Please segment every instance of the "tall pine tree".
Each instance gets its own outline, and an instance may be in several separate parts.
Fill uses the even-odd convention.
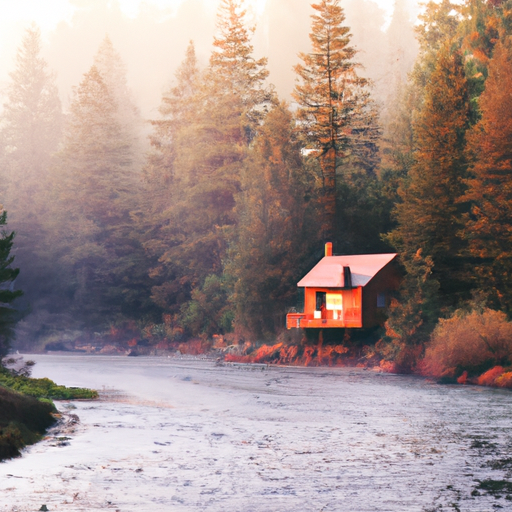
[[[375,114],[371,109],[366,80],[358,76],[353,58],[357,52],[350,45],[350,32],[348,27],[344,26],[345,16],[338,0],[323,0],[311,6],[316,12],[312,16],[312,29],[310,35],[312,46],[312,52],[298,54],[302,62],[295,67],[298,79],[293,96],[299,106],[297,113],[298,126],[306,143],[306,148],[312,151],[318,156],[321,168],[324,205],[323,236],[327,239],[331,239],[338,234],[336,226],[337,212],[337,174],[341,159],[346,158],[351,152],[358,149],[364,151],[368,143],[373,144],[376,139]]]
[[[388,326],[393,332],[408,332],[407,342],[418,342],[423,341],[444,308],[457,307],[467,296],[467,286],[461,273],[463,245],[459,236],[465,205],[460,201],[464,193],[467,167],[465,153],[465,134],[469,124],[469,96],[462,55],[447,44],[438,53],[436,66],[426,87],[423,105],[414,126],[416,144],[415,161],[403,183],[399,193],[401,201],[396,207],[396,218],[399,226],[387,237],[400,252],[408,277],[405,281],[405,287],[417,288],[416,292],[404,290],[401,307],[404,311],[413,306],[407,302],[415,301],[418,312],[417,330],[409,332],[400,325],[392,325],[395,319],[407,317],[395,312]],[[425,291],[422,300],[418,300],[417,292]],[[432,293],[432,288],[440,287],[438,294]]]
[[[252,30],[246,27],[246,12],[240,0],[221,0],[217,22],[218,33],[214,39],[214,46],[209,65],[194,96],[189,100],[193,103],[194,115],[189,124],[181,128],[175,140],[174,185],[177,189],[176,200],[167,211],[169,221],[168,244],[163,250],[153,274],[168,276],[168,280],[153,290],[155,299],[162,306],[174,308],[183,300],[177,301],[173,291],[179,288],[181,297],[191,294],[194,289],[200,289],[207,276],[222,274],[227,245],[232,236],[236,218],[234,214],[235,196],[240,189],[240,172],[250,144],[273,96],[265,87],[266,71],[266,59],[255,60],[251,43]]]
[[[497,43],[492,58],[489,63],[489,76],[485,84],[485,89],[479,100],[481,119],[473,128],[469,135],[468,153],[471,159],[471,172],[466,199],[472,202],[471,211],[466,220],[464,234],[469,243],[469,253],[474,259],[478,286],[489,298],[492,304],[510,313],[512,309],[512,257],[511,253],[512,211],[512,99],[510,95],[512,84],[512,45],[509,35]]]
[[[74,312],[74,318],[98,328],[124,317],[137,317],[147,312],[149,304],[149,283],[147,277],[147,264],[140,242],[137,238],[131,212],[138,209],[140,171],[136,166],[138,146],[135,138],[126,123],[128,105],[122,63],[113,66],[119,58],[107,40],[98,53],[111,63],[110,73],[93,65],[74,92],[62,149],[59,153],[53,173],[55,195],[54,199],[55,239],[53,254],[69,286],[65,293],[70,298],[64,306],[61,300],[60,307]]]
[[[154,302],[177,314],[180,304],[188,300],[190,289],[184,286],[185,266],[175,265],[173,257],[166,257],[183,239],[180,235],[180,227],[175,218],[175,207],[180,201],[186,182],[176,163],[179,153],[191,136],[192,128],[198,117],[196,97],[200,83],[200,76],[193,41],[187,48],[186,57],[176,72],[174,84],[163,94],[158,119],[151,121],[153,128],[150,138],[151,147],[143,172],[143,200],[138,224],[147,253],[153,258],[151,273],[153,284],[152,294]]]
[[[312,193],[314,185],[301,157],[301,149],[293,134],[292,116],[285,104],[280,104],[269,113],[252,146],[241,177],[241,192],[236,196],[237,236],[230,248],[226,272],[235,283],[231,298],[234,308],[236,330],[248,332],[255,339],[271,339],[283,325],[283,318],[287,307],[295,305],[296,283],[311,262],[307,261],[307,257],[319,242],[316,228],[317,206]]]
[[[6,101],[0,117],[0,159],[1,201],[9,212],[9,226],[17,232],[16,247],[18,264],[23,270],[19,280],[26,291],[25,300],[34,308],[50,292],[57,274],[53,272],[53,262],[48,258],[47,225],[51,185],[48,176],[52,155],[56,150],[61,136],[62,124],[61,104],[59,98],[54,75],[41,55],[41,38],[39,29],[33,25],[26,30],[15,59],[15,66],[6,89]],[[47,277],[41,280],[41,274]]]

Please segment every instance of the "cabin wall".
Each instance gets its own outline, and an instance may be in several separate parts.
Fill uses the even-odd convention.
[[[362,327],[362,287],[349,289],[331,288],[305,288],[305,294],[304,313],[307,319],[314,319],[314,314],[316,310],[316,300],[317,292],[322,292],[326,294],[339,294],[342,296],[341,305],[342,316],[341,317],[331,309],[324,308],[321,319],[329,322],[324,327]],[[334,321],[333,325],[330,325],[330,321]]]
[[[387,309],[390,305],[390,303],[393,293],[399,288],[402,277],[397,264],[392,262],[382,269],[373,278],[364,288],[363,295],[363,327],[370,328],[383,325],[387,318]]]

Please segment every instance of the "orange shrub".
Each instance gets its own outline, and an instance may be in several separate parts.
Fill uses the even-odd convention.
[[[512,372],[508,372],[504,373],[495,380],[495,385],[498,387],[511,389],[512,387]]]
[[[495,367],[489,370],[478,377],[477,382],[478,385],[487,386],[493,386],[497,378],[502,375],[504,371],[503,367],[499,366],[495,366]]]
[[[397,373],[397,369],[395,363],[390,361],[382,360],[381,359],[380,365],[380,367],[384,373]]]
[[[425,355],[419,366],[420,372],[425,375],[440,377],[447,374],[448,370],[457,369],[461,374],[464,369],[471,373],[478,372],[478,368],[510,364],[512,357],[512,323],[508,322],[505,313],[487,309],[482,312],[473,311],[469,313],[456,312],[450,319],[441,320],[435,329],[426,348]]]
[[[211,343],[210,343],[199,338],[194,338],[179,344],[178,349],[182,354],[193,355],[199,355],[203,354],[207,352],[211,349]]]
[[[465,384],[467,383],[468,373],[467,371],[464,371],[461,376],[457,378],[457,383],[461,384]]]

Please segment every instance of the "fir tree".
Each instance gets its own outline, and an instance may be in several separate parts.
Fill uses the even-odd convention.
[[[175,208],[182,198],[186,181],[177,167],[176,160],[187,141],[198,117],[198,103],[196,97],[200,83],[200,76],[193,41],[187,48],[186,57],[176,72],[174,84],[163,95],[159,110],[160,118],[152,121],[153,131],[150,137],[151,147],[143,173],[144,188],[142,209],[138,217],[138,224],[147,253],[154,259],[150,273],[154,284],[152,294],[154,302],[175,312],[179,311],[180,304],[186,301],[189,296],[184,289],[184,275],[179,275],[180,268],[173,257],[166,257],[183,240],[175,214]]]
[[[19,273],[19,269],[10,268],[15,258],[10,253],[12,248],[15,232],[7,233],[4,228],[0,234],[0,366],[1,360],[9,351],[11,342],[14,337],[14,327],[16,323],[16,316],[12,304],[16,299],[22,295],[21,290],[13,290],[13,284]],[[4,209],[0,214],[0,226],[5,226],[7,221],[7,215]]]
[[[7,89],[7,98],[1,118],[0,133],[0,140],[2,147],[1,171],[3,180],[9,190],[10,200],[21,212],[30,207],[34,194],[44,181],[48,170],[49,160],[59,141],[61,125],[61,107],[53,74],[47,68],[47,64],[40,55],[41,48],[40,31],[36,26],[31,26],[26,32],[17,53],[15,70],[9,75],[11,79]],[[22,205],[15,204],[22,201]]]
[[[406,269],[412,268],[420,253],[423,261],[430,261],[431,272],[424,274],[426,280],[431,280],[440,291],[437,295],[429,293],[427,298],[422,299],[422,311],[430,311],[419,323],[424,334],[415,333],[419,340],[434,326],[426,321],[427,317],[432,321],[434,310],[439,315],[444,307],[457,307],[467,296],[467,287],[461,272],[463,246],[459,234],[462,224],[462,216],[465,206],[460,200],[464,193],[464,181],[466,177],[465,134],[469,124],[469,103],[468,88],[461,54],[446,45],[437,55],[437,63],[425,92],[424,104],[414,125],[416,144],[415,161],[399,192],[401,202],[396,207],[397,228],[388,236],[388,240],[399,250]],[[416,290],[404,290],[401,308],[408,308],[409,298],[417,301]],[[404,285],[414,287],[415,276],[407,280]],[[396,326],[396,330],[403,330],[403,326]]]
[[[70,287],[65,294],[72,294],[73,300],[66,306],[75,312],[75,318],[99,327],[122,316],[137,316],[147,311],[149,292],[146,274],[147,265],[141,246],[135,235],[131,211],[137,209],[138,191],[137,175],[134,164],[136,146],[123,125],[115,90],[102,76],[97,67],[93,65],[74,92],[62,149],[59,154],[53,174],[55,194],[55,225],[56,241],[53,252]]]
[[[132,164],[135,174],[138,174],[143,163],[143,155],[145,148],[143,145],[141,135],[143,127],[143,122],[138,109],[134,103],[131,92],[127,84],[126,69],[121,57],[114,47],[109,37],[105,36],[94,58],[93,64],[97,69],[116,104],[117,116],[122,132],[122,137],[128,142],[132,149]]]
[[[48,176],[52,155],[57,149],[61,134],[62,122],[61,106],[54,76],[41,56],[41,38],[39,29],[34,25],[27,29],[16,55],[15,66],[6,89],[6,101],[0,117],[0,177],[2,184],[2,201],[9,213],[9,224],[16,233],[17,262],[23,270],[20,278],[23,288],[27,290],[26,299],[33,304],[41,300],[52,288],[56,275],[52,262],[48,257],[47,237],[50,182]]]
[[[205,278],[210,275],[221,275],[223,270],[223,258],[236,221],[234,213],[235,197],[240,188],[240,170],[250,144],[273,96],[263,83],[267,76],[266,59],[255,60],[251,43],[252,30],[245,26],[246,11],[238,0],[223,0],[219,7],[217,25],[218,31],[209,65],[194,96],[190,100],[195,112],[189,124],[180,128],[175,143],[173,186],[177,186],[176,201],[167,209],[168,220],[167,243],[154,274],[168,276],[163,284],[156,288],[154,295],[157,302],[168,307],[178,303],[175,293],[178,288],[181,298],[191,295],[193,289],[200,289]]]
[[[236,197],[237,235],[229,250],[229,257],[225,272],[235,282],[231,301],[234,307],[236,329],[248,332],[256,339],[270,339],[281,328],[286,307],[295,305],[296,283],[305,269],[304,262],[318,242],[318,235],[313,228],[316,218],[316,205],[311,194],[313,184],[301,158],[300,147],[293,135],[292,117],[286,106],[282,104],[270,111],[252,146],[241,177],[241,191]]]
[[[468,182],[467,200],[471,201],[471,213],[467,216],[464,234],[469,243],[469,254],[474,258],[479,287],[490,299],[493,305],[504,309],[508,312],[512,311],[511,249],[512,213],[512,99],[510,95],[512,84],[512,47],[509,36],[503,41],[498,41],[489,64],[489,77],[485,84],[485,89],[480,98],[481,119],[473,128],[469,135],[468,153],[471,159],[471,176]]]
[[[356,65],[353,60],[356,52],[350,45],[350,35],[349,28],[343,25],[345,16],[338,0],[323,0],[311,6],[316,12],[311,16],[313,21],[310,36],[313,51],[309,54],[299,53],[302,63],[294,67],[299,79],[293,95],[299,106],[297,114],[298,125],[304,137],[308,148],[318,155],[321,167],[325,217],[323,223],[324,237],[332,239],[337,231],[335,227],[336,219],[337,170],[341,159],[350,154],[350,148],[364,149],[367,142],[374,143],[376,138],[375,115],[371,110],[366,80],[357,76]]]

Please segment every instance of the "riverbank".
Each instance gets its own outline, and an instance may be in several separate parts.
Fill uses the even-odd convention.
[[[8,389],[0,385],[0,461],[18,456],[23,448],[40,440],[48,428],[56,422],[55,416],[56,410],[52,402],[42,402],[36,399]]]
[[[87,399],[93,399],[98,398],[98,393],[94,390],[74,387],[70,388],[60,385],[45,377],[41,378],[32,378],[27,375],[27,369],[32,367],[32,364],[27,365],[23,363],[22,358],[8,360],[8,363],[21,365],[23,373],[0,365],[0,461],[19,456],[24,447],[39,441],[43,436],[48,428],[57,421],[57,410],[52,400]]]

